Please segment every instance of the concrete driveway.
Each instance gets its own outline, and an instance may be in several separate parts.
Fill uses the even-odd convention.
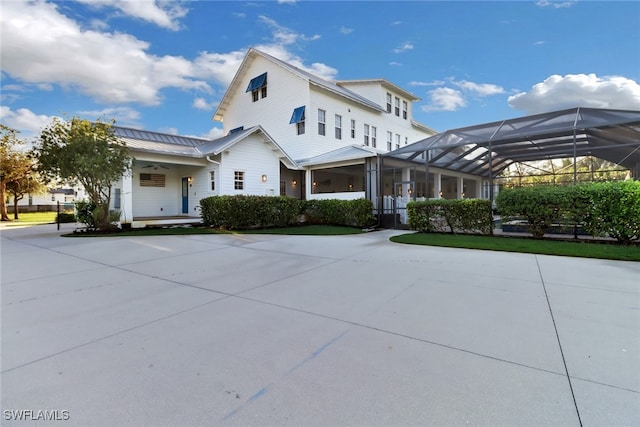
[[[90,238],[62,238],[53,226],[1,229],[2,281],[2,425],[127,426],[178,426],[245,425],[268,426],[417,425],[440,426],[639,426],[640,420],[640,263],[398,245],[387,241],[397,231],[379,231],[361,235],[332,237],[225,235]]]

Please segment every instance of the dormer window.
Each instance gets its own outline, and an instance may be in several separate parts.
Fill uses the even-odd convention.
[[[255,102],[261,98],[265,98],[267,95],[267,74],[266,72],[252,79],[249,84],[247,88],[246,92],[252,92],[252,101]]]

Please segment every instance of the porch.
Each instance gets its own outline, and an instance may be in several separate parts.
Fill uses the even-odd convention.
[[[131,228],[160,227],[183,226],[191,226],[202,225],[202,218],[199,216],[177,215],[175,216],[154,216],[134,217],[131,223]]]

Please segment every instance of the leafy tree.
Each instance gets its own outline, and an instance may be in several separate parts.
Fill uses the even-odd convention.
[[[27,153],[19,148],[23,143],[17,136],[19,132],[0,123],[1,142],[0,140],[0,215],[2,221],[10,221],[7,212],[6,203],[8,186],[17,181],[22,179],[30,173],[32,162]]]
[[[97,228],[103,230],[111,229],[113,216],[109,211],[112,185],[131,171],[132,158],[125,144],[114,135],[112,126],[116,121],[105,122],[99,119],[93,122],[75,117],[65,121],[56,118],[43,130],[35,148],[36,156],[39,162],[39,170],[46,179],[52,180],[58,178],[71,183],[78,183],[82,185],[95,207],[92,213]]]
[[[19,201],[29,194],[39,194],[44,193],[46,189],[35,169],[35,165],[31,157],[27,157],[24,165],[25,173],[21,176],[11,181],[6,184],[6,191],[13,196],[14,212],[14,219],[17,220],[19,216],[18,214],[19,210],[18,205]]]

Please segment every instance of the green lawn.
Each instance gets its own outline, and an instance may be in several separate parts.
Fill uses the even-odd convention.
[[[446,247],[488,250],[577,257],[633,261],[640,261],[640,245],[625,246],[611,243],[581,241],[577,242],[552,240],[537,240],[529,238],[494,236],[462,235],[430,233],[411,233],[392,237],[391,241],[399,243]]]
[[[34,225],[41,224],[46,224],[55,223],[57,212],[28,212],[22,213],[18,212],[19,220],[14,220],[13,213],[9,214],[9,218],[13,221],[2,223],[8,226],[12,224],[21,225],[25,225],[25,223],[34,224]]]

